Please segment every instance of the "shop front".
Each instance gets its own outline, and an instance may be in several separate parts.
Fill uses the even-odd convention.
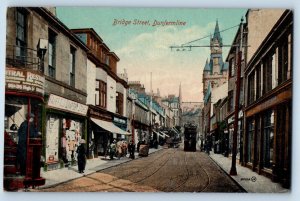
[[[113,117],[113,124],[118,127],[122,130],[124,131],[128,131],[129,132],[127,128],[127,118],[116,114],[114,114]],[[119,139],[123,139],[127,141],[128,141],[128,135],[125,135],[117,134],[117,138]]]
[[[244,145],[244,165],[259,173],[271,178],[274,182],[280,182],[286,187],[290,186],[291,163],[291,141],[292,119],[291,82],[289,84],[270,96],[245,109],[245,127],[246,131],[244,135],[245,142]]]
[[[112,113],[101,108],[95,106],[89,105],[89,111],[88,115],[89,117],[88,142],[89,146],[88,153],[89,158],[96,158],[99,156],[107,155],[108,153],[108,147],[111,142],[115,139],[121,139],[122,136],[126,137],[131,135],[132,134],[128,132],[124,130],[123,130],[114,124],[113,119],[113,115]]]
[[[237,154],[236,156],[238,160],[242,159],[243,155],[243,120],[243,112],[241,109],[238,114],[238,121],[237,140],[237,148],[236,152]],[[227,136],[228,144],[228,154],[231,155],[232,155],[233,140],[234,128],[234,114],[233,114],[227,119],[227,123],[228,137]]]
[[[37,71],[27,69],[6,67],[5,94],[5,106],[4,129],[4,151],[4,188],[7,190],[12,190],[24,187],[44,185],[45,179],[40,177],[40,163],[42,144],[42,125],[43,119],[42,114],[42,110],[44,102],[43,98],[45,77]]]
[[[76,150],[79,145],[81,139],[86,139],[86,117],[88,106],[50,93],[46,109],[46,137],[45,158],[48,171],[49,170],[58,168],[62,166],[67,166],[76,164]]]

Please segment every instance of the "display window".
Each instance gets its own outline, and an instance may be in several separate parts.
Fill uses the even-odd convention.
[[[78,120],[68,118],[64,118],[60,116],[53,114],[47,114],[47,132],[46,159],[47,163],[53,163],[57,162],[61,159],[64,163],[68,163],[72,161],[76,161],[77,157],[76,151],[80,141],[82,138],[83,127],[83,123]]]
[[[27,135],[29,131],[29,137],[37,137],[41,135],[42,127],[42,116],[41,118],[42,110],[42,104],[43,104],[42,100],[29,97],[9,96],[5,96],[5,122],[4,124],[6,133],[10,136],[13,141],[18,144],[19,139],[19,135],[23,134],[23,136]],[[27,129],[27,126],[30,126],[30,129]]]

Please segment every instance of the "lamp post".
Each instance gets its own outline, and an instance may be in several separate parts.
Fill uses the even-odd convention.
[[[240,30],[240,42],[238,54],[237,68],[236,81],[236,90],[235,101],[234,120],[234,126],[233,139],[232,158],[232,162],[230,172],[229,174],[232,175],[237,175],[236,164],[237,145],[237,138],[238,120],[239,107],[240,93],[240,85],[241,67],[242,51],[243,27],[243,18],[241,19]]]
[[[135,125],[134,121],[135,117],[135,100],[137,99],[133,98],[132,101],[132,121],[131,119],[132,123],[131,121],[132,125],[132,142],[135,146]]]

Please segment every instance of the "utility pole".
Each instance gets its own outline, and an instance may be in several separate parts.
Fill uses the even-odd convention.
[[[134,124],[135,118],[135,102],[136,98],[135,96],[132,100],[132,118],[131,122],[132,120],[132,126],[131,124],[132,128],[132,142],[135,146],[135,122]]]
[[[242,46],[243,40],[242,42],[243,36],[243,18],[241,19],[240,28],[240,42],[238,54],[236,81],[236,90],[235,101],[234,120],[234,126],[233,139],[232,158],[232,162],[230,172],[229,174],[232,175],[237,175],[236,164],[237,144],[237,140],[238,120],[239,107],[240,93],[240,84],[241,68],[242,50],[243,44]]]

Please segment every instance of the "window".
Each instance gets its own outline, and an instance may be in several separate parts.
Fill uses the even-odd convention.
[[[95,100],[96,98],[95,103],[96,105],[102,107],[102,108],[106,108],[107,104],[106,98],[107,94],[107,90],[106,88],[107,86],[105,82],[98,80],[96,80],[96,87]]]
[[[234,90],[228,92],[228,112],[229,112],[233,111],[234,105],[233,91]]]
[[[254,123],[254,119],[248,122],[248,128],[247,143],[247,159],[246,157],[247,162],[252,162],[252,154],[253,156],[252,152],[254,149],[253,150],[253,145],[252,141],[254,140],[254,127],[255,129]]]
[[[116,113],[121,114],[119,115],[123,115],[123,94],[118,92],[117,91],[116,104]]]
[[[49,42],[48,53],[48,75],[51,77],[55,78],[56,69],[55,68],[55,59],[56,53],[55,49],[56,45],[55,46],[56,40],[56,35],[53,31],[49,30],[48,33]]]
[[[240,106],[244,104],[244,85],[243,78],[239,78],[241,79],[240,82],[240,91],[239,106]]]
[[[219,58],[217,57],[216,56],[213,60],[214,65],[220,64],[219,63]]]
[[[275,57],[274,53],[272,54],[268,54],[263,60],[263,72],[264,76],[263,81],[263,93],[266,93],[272,89],[275,85],[275,82],[273,85],[272,80],[275,72],[273,72],[271,71],[275,68],[272,65],[276,66],[275,65],[274,60],[275,62]]]
[[[97,79],[96,82],[95,87],[96,85],[95,92],[95,105],[98,105],[96,106],[100,105],[99,99],[100,101],[100,95],[99,91],[100,87],[100,83]]]
[[[259,63],[257,67],[256,65],[256,98],[257,100],[260,96],[261,98],[262,92],[262,88],[261,90],[262,85],[261,80],[261,66]]]
[[[288,37],[286,36],[280,41],[278,49],[278,60],[279,64],[278,71],[279,69],[278,74],[279,74],[278,79],[279,84],[280,84],[288,79],[288,69],[289,63],[288,42]]]
[[[235,75],[235,67],[234,58],[231,58],[229,61],[229,74],[230,72],[229,76],[232,77]]]
[[[26,61],[26,50],[27,42],[26,44],[27,39],[26,32],[26,15],[19,9],[17,9],[16,18],[16,32],[17,30],[16,37],[16,57],[19,61],[24,62]]]
[[[248,104],[250,104],[254,102],[255,98],[255,74],[254,72],[250,74],[248,78]]]
[[[70,78],[69,76],[69,82],[70,86],[75,87],[75,57],[76,49],[71,46],[70,49],[70,56],[69,60],[70,58],[69,74]]]
[[[264,123],[263,146],[263,166],[266,168],[271,168],[272,166],[273,159],[274,143],[274,113],[271,109],[264,114]]]
[[[110,62],[109,61],[109,56],[107,54],[105,60],[106,58],[105,63],[106,64],[109,66]]]

